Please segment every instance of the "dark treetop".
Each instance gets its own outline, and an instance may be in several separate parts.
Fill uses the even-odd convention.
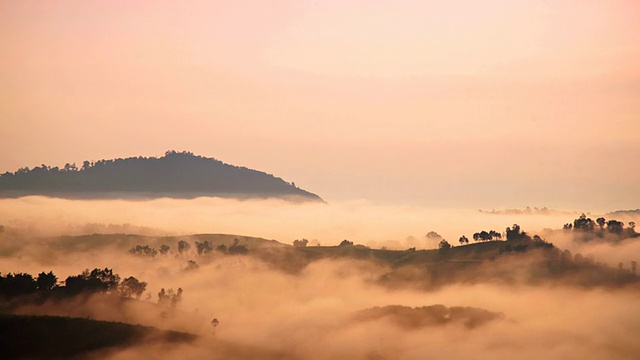
[[[124,159],[102,160],[95,162],[84,161],[82,166],[78,167],[74,164],[67,164],[62,168],[41,165],[32,169],[22,167],[13,173],[9,172],[0,175],[0,197],[16,197],[30,195],[42,195],[69,198],[153,198],[158,197],[191,198],[201,196],[213,196],[237,198],[264,198],[271,197],[288,198],[309,201],[322,201],[320,197],[270,174],[246,168],[226,164],[218,160],[195,155],[189,152],[167,151],[163,157],[133,157]]]

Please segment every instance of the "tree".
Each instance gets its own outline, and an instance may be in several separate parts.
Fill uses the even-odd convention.
[[[190,271],[199,269],[199,266],[196,261],[192,260],[188,260],[187,265],[187,267],[183,270],[188,271]]]
[[[206,254],[210,253],[213,249],[209,242],[207,241],[201,242],[203,243],[199,242],[196,241],[195,243],[197,251],[197,252],[199,255]]]
[[[211,321],[211,325],[212,325],[214,330],[213,331],[214,335],[215,334],[215,330],[216,328],[219,324],[219,320],[216,318],[215,318]]]
[[[488,232],[483,230],[479,234],[479,239],[483,241],[489,241],[493,238],[492,237]]]
[[[41,272],[38,276],[36,282],[37,282],[37,286],[39,290],[49,290],[53,288],[57,283],[57,278],[53,273],[51,270],[49,273]]]
[[[167,293],[163,287],[158,294],[158,304],[161,305],[165,305],[169,304],[171,300],[171,296],[168,294]],[[171,292],[174,292],[172,291],[174,290],[170,289]]]
[[[153,248],[152,248],[148,245],[143,245],[145,246],[140,245],[136,245],[135,247],[129,250],[130,253],[136,255],[140,256],[144,256],[155,257],[157,254],[157,250]]]
[[[120,279],[119,275],[113,273],[112,269],[104,268],[106,269],[100,269],[96,268],[90,272],[87,269],[80,274],[75,276],[69,276],[65,281],[65,288],[69,293],[74,294],[85,292],[108,293],[112,291],[117,290]]]
[[[190,244],[187,242],[183,240],[180,240],[178,243],[178,250],[180,254],[182,254],[186,252],[190,249]]]
[[[574,220],[573,226],[574,232],[575,230],[588,231],[593,231],[594,225],[594,223],[592,219],[588,218],[587,217],[584,213],[582,213],[579,218]]]
[[[468,244],[469,242],[468,238],[464,235],[459,238],[459,241],[461,245]]]
[[[163,244],[160,248],[159,252],[164,255],[168,253],[170,251],[170,247],[167,245]]]
[[[176,307],[182,300],[183,289],[182,288],[178,288],[177,292],[171,296],[171,305],[172,307]]]
[[[600,217],[596,219],[596,222],[599,226],[601,230],[604,228],[606,221],[604,217]]]
[[[5,277],[0,277],[0,294],[9,297],[13,297],[17,296],[26,295],[36,292],[38,288],[36,280],[30,274],[24,273],[16,273],[12,274],[10,273]]]
[[[512,228],[508,227],[507,227],[505,231],[506,233],[506,237],[507,241],[526,240],[531,240],[531,237],[524,232],[521,232],[521,227],[517,224],[513,224]]]
[[[309,241],[308,240],[303,238],[302,240],[297,240],[297,239],[293,241],[293,246],[296,247],[306,247]]]
[[[434,231],[429,231],[425,236],[429,239],[442,239],[442,236],[436,232]]]
[[[440,250],[446,250],[451,248],[452,246],[444,239],[442,240],[441,240],[438,246]]]
[[[216,251],[224,253],[228,252],[226,251],[228,250],[226,245],[222,244],[221,244],[216,247]]]
[[[623,232],[624,224],[623,222],[615,220],[611,220],[607,221],[607,230],[612,233],[616,234],[620,234]]]
[[[146,289],[147,283],[145,282],[141,282],[133,276],[130,276],[122,281],[119,287],[119,291],[122,297],[127,298],[134,298],[139,299]]]
[[[349,246],[353,246],[353,242],[351,241],[346,240],[348,239],[344,239],[339,245],[340,247]]]
[[[249,251],[248,250],[246,246],[239,243],[239,239],[235,238],[233,243],[228,249],[228,253],[231,254],[245,254]]]

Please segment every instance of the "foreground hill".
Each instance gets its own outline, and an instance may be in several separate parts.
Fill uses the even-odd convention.
[[[151,198],[160,197],[191,198],[201,196],[211,196],[237,198],[266,198],[271,197],[296,199],[308,201],[322,201],[320,197],[272,175],[259,171],[227,164],[215,159],[198,156],[188,152],[167,151],[163,157],[133,157],[124,159],[102,160],[92,163],[86,160],[82,167],[78,168],[73,164],[66,164],[63,169],[42,165],[33,169],[22,168],[13,173],[9,172],[0,175],[0,197],[14,197],[30,195],[41,195],[68,198]]]
[[[106,348],[130,346],[142,342],[148,343],[161,342],[177,343],[182,342],[191,342],[196,339],[196,335],[174,331],[164,330],[144,326],[86,319],[51,316],[36,316],[0,315],[0,345],[3,359],[26,358],[66,358],[86,355],[90,352]]]

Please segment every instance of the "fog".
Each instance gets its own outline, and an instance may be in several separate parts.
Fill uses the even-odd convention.
[[[500,232],[517,221],[527,232],[538,231],[547,228],[561,228],[563,224],[577,217],[578,212],[558,211],[536,212],[516,214],[512,212],[481,212],[477,209],[460,209],[434,208],[427,206],[376,205],[363,200],[332,203],[297,203],[274,199],[256,200],[235,200],[216,198],[200,198],[189,200],[163,198],[154,200],[68,200],[35,196],[0,200],[0,222],[13,227],[28,230],[35,234],[44,236],[66,234],[108,233],[167,234],[221,233],[236,234],[274,239],[287,243],[300,238],[315,239],[323,245],[336,245],[345,238],[357,243],[401,249],[408,247],[425,248],[435,248],[439,240],[424,238],[428,232],[435,231],[453,244],[462,235],[469,236],[477,231],[494,229]]]
[[[324,245],[335,245],[345,238],[368,245],[437,247],[425,234],[433,230],[456,243],[458,236],[492,228],[500,231],[517,221],[529,234],[560,228],[576,216],[571,214],[489,214],[471,210],[378,206],[362,202],[331,204],[292,204],[274,200],[238,201],[216,199],[132,201],[76,201],[32,197],[1,201],[0,216],[6,228],[0,248],[0,273],[25,272],[33,274],[51,270],[62,280],[87,268],[111,268],[123,278],[131,275],[146,282],[150,300],[123,302],[100,296],[18,307],[16,313],[76,316],[146,325],[198,334],[198,340],[188,344],[150,344],[93,353],[96,359],[180,358],[191,359],[424,359],[428,358],[473,359],[519,358],[524,359],[634,359],[640,351],[635,332],[640,326],[640,314],[636,311],[640,295],[637,287],[584,288],[554,284],[498,283],[489,281],[472,284],[455,283],[428,291],[412,285],[391,289],[374,281],[390,268],[375,262],[344,259],[325,259],[312,262],[297,273],[283,272],[252,256],[233,256],[216,253],[200,256],[195,253],[177,254],[174,243],[170,254],[150,258],[131,255],[127,250],[137,243],[135,238],[103,244],[79,244],[48,236],[63,234],[81,234],[89,230],[157,234],[225,233],[273,238],[287,244],[298,238],[315,239]],[[480,308],[502,315],[473,329],[456,322],[407,329],[386,317],[370,320],[357,319],[354,314],[364,309],[394,305],[419,307],[437,305]],[[567,233],[547,231],[550,241],[573,252],[590,253],[599,261],[630,261],[638,249],[637,243],[577,245]],[[178,307],[163,318],[155,304],[159,288],[183,288],[184,296]],[[515,261],[502,264],[517,273],[524,265]],[[200,265],[197,270],[185,271],[187,260],[194,259]],[[214,317],[221,321],[214,333],[210,322]]]

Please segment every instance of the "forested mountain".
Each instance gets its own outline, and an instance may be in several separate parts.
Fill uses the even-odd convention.
[[[42,195],[71,198],[102,198],[139,197],[146,198],[161,197],[190,198],[200,196],[211,196],[241,198],[253,198],[274,197],[295,198],[310,201],[322,201],[318,196],[272,175],[259,171],[227,164],[215,159],[195,155],[189,152],[167,151],[163,157],[133,157],[124,159],[104,160],[93,162],[87,161],[79,168],[74,164],[67,164],[62,168],[41,165],[32,169],[22,167],[13,173],[9,172],[0,175],[0,197],[13,197],[29,195]]]

